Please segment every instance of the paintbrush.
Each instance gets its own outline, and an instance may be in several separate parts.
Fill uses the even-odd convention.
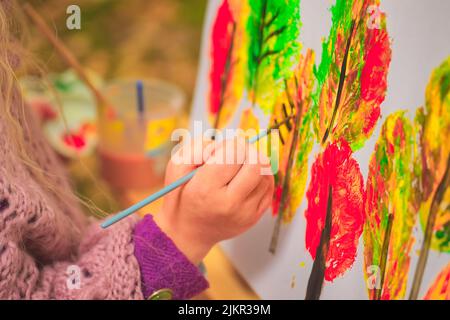
[[[48,26],[45,21],[33,7],[30,3],[26,3],[22,6],[24,10],[29,17],[34,23],[39,31],[52,43],[57,52],[61,57],[69,66],[73,68],[80,78],[89,88],[93,93],[97,102],[98,109],[99,113],[103,111],[107,106],[110,106],[105,98],[92,82],[89,78],[81,65],[69,49],[57,38],[52,30]]]
[[[106,228],[128,216],[142,208],[147,205],[157,200],[167,194],[186,183],[196,174],[200,167],[198,167],[189,173],[178,179],[151,195],[137,203],[113,216],[101,224],[101,228]],[[277,129],[281,126],[288,123],[295,115],[287,116],[283,121],[264,130],[256,136],[251,137],[248,141],[251,144],[256,142],[269,134],[271,130]]]
[[[144,123],[145,115],[144,91],[144,86],[142,81],[138,80],[137,82],[136,80],[136,92],[137,104],[137,108],[138,120],[141,124]]]

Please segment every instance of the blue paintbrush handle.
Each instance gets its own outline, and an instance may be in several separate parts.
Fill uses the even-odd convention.
[[[255,143],[256,142],[267,135],[269,131],[270,130],[263,130],[262,132],[257,135],[250,138],[249,138],[248,142],[251,144]]]
[[[147,205],[153,202],[167,194],[185,183],[191,179],[195,174],[198,170],[198,168],[192,171],[184,176],[180,178],[153,194],[121,212],[102,223],[101,226],[102,228],[106,228],[137,211]]]
[[[145,109],[144,100],[143,86],[143,82],[139,80],[136,83],[137,97],[137,101],[138,113],[140,117],[143,117]]]
[[[132,214],[147,205],[153,202],[167,194],[190,180],[195,174],[199,168],[192,171],[184,176],[175,181],[153,194],[130,207],[124,210],[110,218],[101,224],[101,228],[106,228],[128,216]],[[249,143],[253,143],[257,141],[267,135],[268,130],[264,130],[259,134],[249,139]]]

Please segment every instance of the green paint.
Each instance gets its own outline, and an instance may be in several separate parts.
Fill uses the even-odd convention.
[[[440,82],[440,94],[441,100],[442,102],[448,97],[450,89],[450,63],[443,63],[437,71],[435,76]]]
[[[450,245],[450,222],[447,222],[443,227],[443,229],[439,230],[435,233],[435,235],[438,241],[442,252],[444,252],[446,247],[447,249]],[[450,212],[450,208],[447,208],[447,211]]]
[[[304,115],[303,120],[301,126],[299,130],[300,143],[296,161],[296,165],[300,167],[301,166],[307,166],[308,157],[312,149],[313,143],[313,138],[311,132],[311,126],[313,114],[313,110],[310,108]]]
[[[340,72],[340,66],[334,63],[334,58],[335,48],[338,30],[343,28],[344,31],[348,31],[351,25],[351,14],[353,3],[353,1],[341,0],[337,0],[335,5],[331,8],[332,20],[332,25],[329,36],[322,44],[322,52],[321,61],[318,67],[313,70],[317,79],[317,84],[316,90],[313,95],[313,101],[315,106],[318,106],[319,102],[320,94],[322,87],[329,75],[333,67],[333,72],[339,76]]]
[[[364,228],[365,264],[368,265],[381,263],[382,255],[383,240],[389,229],[389,215],[393,216],[392,231],[387,256],[386,273],[387,279],[391,279],[387,287],[383,285],[383,290],[389,290],[392,295],[398,287],[389,287],[389,286],[399,286],[406,281],[408,270],[410,255],[409,249],[412,241],[412,231],[417,215],[414,209],[419,206],[414,191],[414,187],[417,183],[417,178],[414,174],[415,146],[413,127],[403,111],[398,111],[388,116],[383,124],[380,135],[371,158],[367,186],[368,190],[366,208],[366,222]],[[392,269],[393,261],[397,265],[396,269]],[[376,221],[380,221],[379,226]]]
[[[273,106],[276,96],[284,90],[284,85],[283,80],[290,78],[293,72],[293,68],[298,59],[300,51],[300,45],[298,41],[301,23],[300,22],[300,0],[286,0],[282,1],[274,0],[265,0],[257,1],[249,0],[250,14],[247,24],[247,31],[249,35],[248,54],[248,62],[247,87],[253,96],[253,104],[257,103],[262,110],[266,112],[270,112]]]

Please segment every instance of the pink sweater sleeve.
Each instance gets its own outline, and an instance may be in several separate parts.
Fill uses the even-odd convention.
[[[133,221],[128,220],[106,231],[100,230],[95,223],[89,228],[78,248],[65,258],[63,253],[56,253],[62,257],[53,261],[45,261],[45,257],[32,250],[31,243],[27,246],[27,238],[21,241],[11,238],[7,239],[2,235],[0,239],[0,299],[142,299],[141,282],[138,263],[134,256],[134,246],[132,240]],[[15,219],[21,219],[15,211],[2,212],[8,214],[1,222],[0,230]],[[52,242],[50,233],[48,239],[40,238],[46,242]],[[39,225],[39,219],[27,223]],[[50,243],[50,247],[57,247],[57,244]]]
[[[28,153],[52,182],[51,188],[43,182],[21,159],[2,114],[0,114],[0,144],[2,148],[0,155],[0,299],[144,299],[156,289],[169,288],[173,290],[175,298],[189,298],[208,285],[195,266],[191,265],[166,236],[146,218],[139,224],[135,218],[129,218],[105,230],[100,229],[98,220],[89,221],[80,208],[77,200],[73,194],[63,168],[46,142],[34,121],[25,122],[17,115],[22,126],[27,129],[24,133]],[[152,242],[171,250],[154,250],[155,246],[149,247]],[[196,284],[196,290],[193,290],[192,283]],[[191,272],[186,273],[187,267]]]
[[[98,221],[88,221],[72,192],[65,172],[44,138],[34,116],[26,108],[22,113],[19,89],[15,88],[12,101],[11,116],[18,122],[14,124],[23,129],[23,143],[19,143],[10,119],[0,111],[0,299],[144,299],[143,287],[149,295],[151,287],[172,286],[175,297],[188,298],[196,292],[184,286],[192,286],[191,277],[201,284],[196,288],[200,290],[206,286],[206,282],[198,272],[174,246],[172,242],[154,225],[150,233],[145,228],[150,225],[144,220],[136,229],[136,219],[130,218],[105,230],[100,229]],[[147,245],[155,242],[155,238],[165,241],[162,245],[172,249],[167,252],[153,249]],[[185,274],[185,268],[172,269],[180,264],[192,270],[191,276]],[[168,277],[184,281],[167,282]],[[141,246],[135,246],[136,235]],[[166,266],[165,273],[161,273],[161,266]],[[0,6],[6,4],[1,0]]]
[[[11,205],[11,197],[0,197],[0,239],[0,299],[141,299],[149,297],[154,291],[167,288],[172,290],[174,299],[188,299],[207,288],[207,283],[198,268],[189,262],[168,237],[160,230],[149,215],[137,224],[135,218],[128,218],[106,230],[100,229],[98,220],[91,224],[80,243],[72,249],[68,241],[72,235],[55,233],[46,214],[42,215],[37,210],[29,219],[26,212],[20,212]]]
[[[105,230],[101,229],[99,220],[89,221],[78,208],[67,185],[61,180],[58,194],[42,187],[20,164],[9,161],[0,155],[0,299],[145,299],[155,290],[168,288],[172,290],[176,299],[187,299],[206,288],[207,282],[200,273],[175,246],[172,242],[156,225],[149,216],[138,223],[136,217],[127,218]]]
[[[134,255],[133,234],[135,219],[129,219],[107,230],[101,230],[97,223],[91,223],[80,209],[77,199],[74,197],[64,171],[43,137],[34,120],[25,123],[18,113],[18,118],[23,127],[28,153],[52,182],[52,186],[44,184],[41,178],[27,166],[18,154],[17,147],[4,118],[0,114],[0,144],[2,148],[0,155],[0,299],[136,299],[143,298],[140,286],[141,282],[138,262]]]

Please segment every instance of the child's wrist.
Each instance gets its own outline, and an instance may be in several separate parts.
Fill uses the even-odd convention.
[[[189,230],[189,226],[178,226],[180,225],[169,220],[167,213],[161,212],[155,215],[154,220],[161,230],[174,242],[177,247],[193,264],[198,265],[203,259],[212,247],[214,245],[204,241],[198,237],[193,235]]]

